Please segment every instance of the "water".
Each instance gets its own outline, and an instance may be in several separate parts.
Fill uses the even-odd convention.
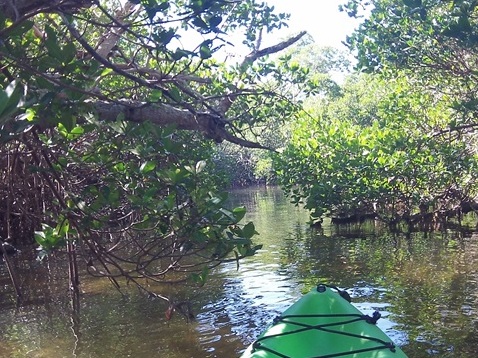
[[[166,305],[162,302],[145,297],[126,285],[123,296],[105,280],[83,276],[79,317],[70,308],[67,285],[64,279],[65,270],[61,256],[45,264],[23,260],[21,255],[14,260],[25,292],[25,300],[19,307],[15,303],[14,295],[4,264],[0,265],[0,357],[80,357],[113,357],[218,358],[237,357],[272,320],[304,293],[314,287],[319,281],[333,283],[348,289],[356,306],[366,314],[378,309],[383,315],[377,324],[411,357],[478,357],[478,234],[453,232],[430,234],[395,235],[369,226],[342,228],[327,226],[320,230],[309,229],[307,213],[289,204],[278,189],[249,189],[232,192],[231,204],[245,203],[249,211],[246,220],[253,220],[260,235],[256,240],[265,246],[257,255],[242,262],[238,270],[234,262],[215,270],[205,288],[165,292],[182,299],[192,298],[197,321],[189,323],[179,315],[168,321],[165,317]]]

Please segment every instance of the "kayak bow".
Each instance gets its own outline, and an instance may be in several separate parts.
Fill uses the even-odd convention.
[[[346,292],[329,285],[319,284],[317,288],[306,294],[274,320],[273,324],[256,339],[243,354],[240,358],[323,358],[348,356],[356,358],[406,358],[406,356],[375,323],[380,317],[379,312],[374,312],[373,316],[364,315],[350,303],[350,298]]]

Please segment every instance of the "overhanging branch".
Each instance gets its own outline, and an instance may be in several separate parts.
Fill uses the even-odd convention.
[[[226,141],[246,147],[251,148],[272,150],[271,148],[264,146],[259,143],[240,138],[227,131],[223,122],[215,115],[207,113],[199,113],[195,114],[187,110],[182,110],[166,104],[157,104],[137,102],[130,101],[122,103],[113,103],[105,101],[91,101],[87,103],[97,115],[100,121],[115,121],[121,118],[125,120],[140,123],[147,121],[160,126],[173,126],[180,130],[188,130],[202,132],[209,138],[219,142]]]
[[[299,34],[277,44],[266,48],[261,50],[254,51],[245,57],[241,65],[242,69],[252,64],[253,62],[262,57],[279,52],[289,47],[295,43],[303,37],[307,32],[303,31],[299,33]],[[225,117],[226,112],[230,109],[233,103],[237,96],[229,94],[230,95],[226,95],[219,105],[217,110]]]
[[[303,31],[298,34],[294,36],[287,40],[281,42],[277,44],[266,48],[261,50],[255,51],[248,55],[244,60],[243,64],[251,63],[260,58],[272,54],[277,53],[289,47],[295,43],[303,37],[306,33],[306,31]]]

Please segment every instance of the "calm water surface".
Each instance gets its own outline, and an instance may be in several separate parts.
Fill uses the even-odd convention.
[[[238,271],[235,263],[224,266],[213,273],[204,289],[175,292],[176,297],[193,299],[197,322],[187,323],[179,315],[169,322],[165,318],[165,304],[146,298],[133,289],[126,288],[123,296],[106,281],[83,277],[80,315],[74,315],[69,304],[67,284],[63,279],[65,272],[61,257],[42,264],[23,260],[21,254],[14,259],[26,293],[24,302],[17,306],[4,264],[0,264],[0,357],[80,357],[133,357],[138,358],[153,357],[176,358],[237,357],[272,320],[304,293],[314,287],[319,281],[333,283],[348,290],[358,308],[369,315],[376,308],[383,314],[378,324],[410,357],[478,357],[478,235],[472,232],[460,233],[451,231],[433,234],[394,235],[373,227],[371,223],[359,227],[337,228],[325,225],[321,230],[310,229],[306,223],[308,218],[306,212],[289,204],[277,188],[239,190],[230,194],[233,205],[245,204],[250,212],[245,220],[253,220],[260,235],[256,240],[265,246],[256,256],[243,261]]]

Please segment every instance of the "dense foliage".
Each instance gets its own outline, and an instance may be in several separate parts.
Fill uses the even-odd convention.
[[[314,102],[313,106],[294,128],[291,142],[277,164],[285,188],[290,191],[295,202],[306,201],[305,206],[311,210],[313,219],[318,221],[325,214],[338,218],[359,218],[369,215],[378,217],[389,223],[396,223],[402,218],[413,219],[414,215],[449,209],[451,204],[457,205],[477,195],[477,188],[474,182],[473,175],[478,163],[474,154],[465,141],[450,135],[442,135],[441,130],[448,125],[450,118],[447,110],[450,103],[446,98],[437,99],[433,93],[418,92],[406,78],[398,78],[391,82],[367,75],[350,78],[343,86],[342,97]]]
[[[332,215],[337,222],[369,216],[377,217],[393,225],[403,220],[412,225],[426,221],[440,221],[477,208],[478,185],[474,174],[477,168],[476,133],[476,59],[477,23],[474,14],[477,3],[473,1],[379,0],[369,1],[351,0],[342,8],[352,16],[364,16],[363,23],[347,40],[349,46],[357,55],[357,67],[362,73],[344,83],[338,97],[327,96],[310,101],[308,111],[294,128],[292,141],[277,165],[283,184],[295,202],[303,201],[312,212],[313,219],[320,222],[324,214]]]
[[[303,33],[269,48],[262,48],[261,39],[273,30],[285,26],[287,15],[274,13],[271,7],[253,0],[237,1],[68,1],[24,1],[0,2],[0,131],[0,194],[0,234],[6,242],[29,244],[35,239],[44,258],[54,250],[67,248],[71,285],[77,289],[77,256],[84,262],[91,273],[108,277],[118,286],[118,277],[124,277],[146,289],[142,277],[163,283],[192,282],[203,284],[209,270],[225,260],[235,260],[253,254],[258,247],[251,240],[256,233],[252,223],[238,225],[245,212],[243,208],[225,209],[226,195],[218,190],[218,179],[212,159],[213,142],[227,141],[245,147],[262,148],[268,144],[258,142],[251,129],[274,118],[278,124],[297,110],[295,95],[283,90],[284,85],[305,86],[304,71],[268,61],[266,56],[283,50],[301,38]],[[217,60],[229,56],[227,48],[233,45],[229,36],[236,33],[246,54],[241,60]]]
[[[398,71],[405,71],[406,75],[416,81],[417,85],[434,91],[438,96],[447,94],[451,99],[451,106],[454,111],[450,124],[450,130],[457,131],[472,128],[476,125],[474,112],[476,111],[476,68],[478,37],[478,21],[476,17],[476,1],[468,1],[406,0],[398,1],[378,0],[370,2],[353,0],[349,2],[345,8],[351,16],[359,16],[359,8],[364,8],[369,14],[357,31],[348,38],[349,46],[357,52],[358,68],[369,72],[373,71],[392,76]]]
[[[239,224],[245,213],[244,208],[226,209],[226,196],[218,189],[228,181],[243,184],[279,180],[296,203],[304,202],[316,223],[329,214],[338,221],[372,215],[394,225],[401,221],[412,224],[477,209],[478,184],[474,174],[478,168],[476,127],[478,38],[475,1],[402,0],[350,0],[342,8],[352,16],[365,15],[363,23],[346,41],[357,57],[358,74],[336,76],[350,67],[346,56],[333,48],[318,48],[302,33],[264,49],[261,40],[271,32],[286,26],[287,14],[275,14],[272,7],[254,0],[220,1],[191,0],[121,1],[70,1],[21,0],[0,3],[0,189],[0,233],[2,240],[15,243],[36,243],[43,258],[56,250],[68,252],[71,285],[77,289],[78,257],[91,273],[109,277],[117,287],[121,276],[145,289],[143,277],[161,283],[203,283],[210,269],[223,262],[251,255],[260,247],[253,243],[254,223]],[[269,155],[257,149],[273,149],[274,163]]]
[[[217,147],[214,156],[214,162],[233,186],[239,186],[263,184],[277,184],[277,176],[274,170],[272,157],[275,151],[281,151],[289,141],[291,136],[291,128],[298,116],[294,115],[288,118],[287,122],[278,121],[275,117],[270,117],[263,123],[255,125],[252,131],[254,138],[260,138],[261,143],[274,151],[258,150],[227,143]],[[300,85],[287,83],[282,84],[284,92],[295,96],[298,103],[309,98],[326,95],[332,97],[340,95],[341,89],[337,81],[350,67],[350,62],[345,53],[334,48],[317,46],[310,36],[304,36],[300,41],[286,50],[279,56],[273,59],[280,67],[289,69],[302,76]]]

